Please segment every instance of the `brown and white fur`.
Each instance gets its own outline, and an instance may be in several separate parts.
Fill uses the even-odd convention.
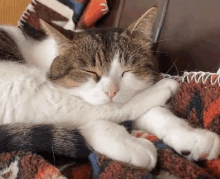
[[[129,120],[134,120],[134,128],[146,130],[157,136],[181,154],[192,160],[198,160],[202,158],[213,159],[218,156],[220,149],[220,138],[214,133],[201,129],[193,129],[184,120],[177,117],[165,107],[166,101],[176,92],[178,85],[176,81],[169,79],[163,79],[155,84],[157,74],[156,65],[152,58],[151,47],[151,32],[156,13],[156,8],[151,8],[135,23],[125,30],[116,28],[88,30],[73,33],[73,41],[69,40],[42,20],[41,25],[49,37],[42,42],[32,44],[31,40],[26,40],[21,36],[14,38],[20,49],[22,56],[29,65],[17,64],[13,62],[0,62],[0,114],[1,124],[21,123],[42,124],[59,124],[72,126],[79,130],[91,148],[113,159],[142,167],[146,167],[150,170],[155,166],[157,158],[156,148],[150,141],[132,136],[119,123]],[[17,29],[13,29],[6,27],[9,33],[22,33]]]

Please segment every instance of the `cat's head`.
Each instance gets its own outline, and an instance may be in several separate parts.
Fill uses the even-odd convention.
[[[157,74],[156,70],[157,68],[154,60],[152,56],[152,46],[151,33],[154,20],[158,9],[154,7],[149,10],[137,21],[130,26],[125,30],[115,28],[84,30],[80,32],[74,32],[72,41],[68,40],[60,33],[52,27],[43,21],[41,21],[41,25],[47,34],[54,37],[59,51],[59,56],[56,57],[51,66],[49,78],[67,92],[83,99],[93,105],[100,105],[113,107],[116,106],[121,106],[127,102],[137,93],[153,84],[154,81]]]

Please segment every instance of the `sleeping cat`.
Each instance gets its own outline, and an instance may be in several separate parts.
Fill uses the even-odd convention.
[[[3,28],[12,35],[19,48],[24,59],[29,65],[20,64],[13,62],[0,62],[0,94],[1,98],[0,109],[1,124],[22,123],[39,124],[47,126],[58,125],[65,126],[73,127],[79,130],[85,139],[86,143],[96,151],[118,161],[126,162],[141,167],[146,167],[150,170],[155,167],[157,156],[156,149],[152,143],[144,139],[136,138],[128,133],[124,127],[118,124],[127,120],[134,120],[134,128],[146,130],[157,136],[179,153],[192,160],[207,159],[213,159],[218,156],[220,149],[220,139],[215,133],[202,129],[193,129],[188,123],[172,114],[165,106],[166,102],[175,92],[178,86],[176,81],[169,79],[163,79],[156,83],[158,73],[151,52],[151,40],[150,36],[157,9],[152,7],[135,23],[125,30],[116,28],[88,30],[73,33],[73,41],[69,40],[48,24],[41,20],[41,25],[49,37],[42,42],[36,43],[23,37],[22,33],[19,29],[7,27]],[[61,154],[64,141],[59,140]],[[15,135],[17,129],[13,128]],[[10,129],[10,124],[5,127]]]

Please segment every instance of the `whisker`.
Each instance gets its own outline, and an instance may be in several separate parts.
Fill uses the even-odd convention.
[[[132,53],[136,52],[137,50],[148,45],[149,45],[151,44],[147,43],[146,44],[135,49]]]
[[[138,51],[136,50],[140,50],[139,49],[151,44],[148,43],[135,49],[133,50],[135,51],[131,52],[131,55],[136,54],[134,53]],[[168,54],[166,52],[156,51],[149,51],[145,53],[163,53]],[[155,41],[157,42],[169,40],[173,40],[174,38],[170,39],[167,39]]]
[[[183,73],[187,72],[189,67],[189,62],[187,68],[183,71],[178,71],[183,74]]]
[[[148,43],[144,45],[137,48],[133,51],[133,53],[137,51],[139,49],[148,45],[150,44]],[[173,38],[169,39],[165,39],[156,41],[155,43],[169,40],[176,40]],[[149,51],[152,52],[161,52],[159,51]]]
[[[140,55],[137,53],[135,53],[135,49],[131,54],[129,58],[129,60],[136,56],[136,55]],[[146,52],[144,53],[163,53],[165,52],[157,51],[148,51]],[[165,54],[167,54],[166,52]]]
[[[148,51],[145,53],[163,53],[165,52],[159,51]]]
[[[54,165],[56,163],[55,160],[54,152],[53,147],[53,140],[52,143],[52,150],[54,162]]]
[[[174,65],[176,69],[178,77],[179,76],[179,72],[177,67],[175,63]]]
[[[171,66],[167,72],[164,74],[166,74],[170,71],[177,61],[179,59],[180,55],[179,55],[175,61]]]
[[[164,39],[156,41],[155,43],[160,42],[172,40],[176,40],[173,38],[169,38],[171,39]]]
[[[188,63],[187,70],[189,67],[189,61]]]
[[[213,68],[209,71],[211,72],[212,70],[214,73],[218,73],[216,72],[218,71],[220,67],[215,67],[217,68]]]

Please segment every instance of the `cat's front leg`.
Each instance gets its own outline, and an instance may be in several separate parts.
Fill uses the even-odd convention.
[[[191,160],[207,159],[209,160],[214,159],[219,156],[220,148],[220,139],[217,134],[207,130],[198,128],[192,128],[187,122],[182,119],[175,116],[172,112],[167,109],[163,107],[155,107],[149,111],[144,115],[140,118],[134,122],[134,127],[137,129],[141,129],[146,130],[161,139],[167,144],[174,149],[180,154],[184,155],[186,157]]]
[[[172,79],[163,79],[159,81],[159,82],[145,90],[137,94],[127,104],[122,107],[123,113],[128,114],[128,115],[129,120],[134,120],[138,118],[144,114],[149,110],[157,106],[164,106],[166,103],[173,95],[176,91],[178,87],[178,82]]]
[[[84,125],[80,129],[81,133],[84,137],[87,143],[96,151],[112,159],[132,164],[139,167],[144,167],[150,170],[155,167],[156,162],[157,158],[157,154],[156,149],[152,143],[146,139],[136,138],[128,133],[124,127],[114,123],[107,121],[97,120],[99,121],[92,121]]]

